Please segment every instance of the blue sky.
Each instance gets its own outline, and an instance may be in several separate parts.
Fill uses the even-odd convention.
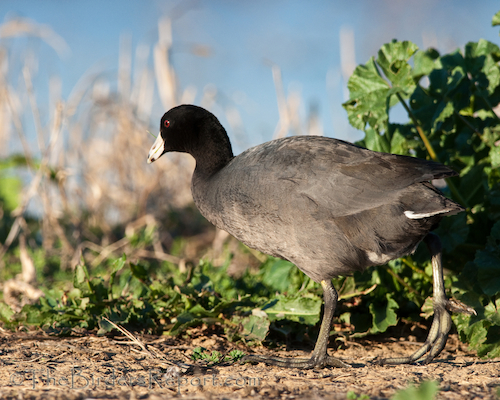
[[[346,115],[340,104],[345,101],[339,61],[339,33],[342,27],[348,27],[354,31],[356,63],[364,63],[385,43],[394,38],[413,41],[421,48],[425,41],[433,42],[441,52],[448,52],[483,37],[500,45],[499,28],[491,28],[491,18],[500,8],[498,0],[433,0],[279,1],[180,0],[174,1],[134,0],[87,0],[83,1],[57,0],[1,0],[0,5],[0,21],[15,17],[24,17],[48,25],[67,42],[70,52],[59,58],[51,48],[41,48],[39,74],[34,84],[43,89],[51,75],[61,76],[63,97],[67,96],[79,78],[91,68],[99,68],[111,74],[116,73],[121,34],[130,34],[134,47],[140,43],[153,46],[158,39],[157,24],[159,17],[173,15],[173,60],[181,88],[192,84],[200,94],[206,85],[213,84],[241,113],[247,139],[243,147],[271,139],[278,120],[278,110],[269,61],[282,69],[285,91],[293,87],[301,92],[304,116],[312,103],[318,107],[326,136],[355,140],[361,136],[348,127]],[[205,45],[211,49],[210,58],[197,57],[190,50],[193,45]],[[156,117],[151,123],[155,128],[164,111],[159,102],[155,106]],[[327,86],[327,74],[331,83]]]

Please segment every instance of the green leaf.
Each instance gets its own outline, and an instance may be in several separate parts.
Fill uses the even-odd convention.
[[[274,291],[285,292],[288,290],[292,289],[291,285],[292,283],[290,277],[291,273],[297,269],[295,265],[285,260],[277,259],[276,261],[272,262],[271,267],[265,268],[262,275],[262,281]]]
[[[473,42],[469,42],[465,48],[465,63],[470,74],[472,82],[476,89],[480,91],[485,91],[484,95],[491,95],[500,84],[500,69],[497,62],[500,56],[500,48],[495,44],[481,38],[477,43]]]
[[[478,251],[476,255],[475,262],[478,269],[477,274],[478,281],[481,286],[482,291],[489,296],[493,296],[500,293],[500,251],[495,251],[491,249],[483,251]]]
[[[483,320],[484,321],[478,321],[469,326],[467,330],[469,343],[474,348],[480,348],[482,344],[486,341],[488,330],[488,325],[487,321]]]
[[[379,73],[373,57],[364,65],[359,65],[349,79],[348,84],[348,88],[350,92],[350,100],[343,104],[344,108],[347,110],[349,121],[353,127],[363,130],[368,123],[373,129],[382,130],[385,128],[388,119],[386,98],[390,88],[388,84]]]
[[[390,147],[390,153],[404,155],[408,155],[408,142],[406,138],[402,135],[399,129],[397,129],[393,132]]]
[[[74,287],[81,290],[82,292],[87,293],[89,292],[90,288],[88,282],[89,278],[89,274],[87,269],[85,265],[80,263],[76,266],[74,274],[73,283]]]
[[[500,326],[500,312],[499,314],[500,306],[500,298],[496,300],[496,304],[492,301],[484,307],[484,314],[487,319],[494,325]],[[497,338],[497,342],[500,342],[500,336],[498,337]]]
[[[188,328],[193,326],[197,326],[203,324],[203,320],[194,316],[194,315],[188,312],[185,312],[177,316],[177,321],[169,332],[169,334],[174,336],[179,334]]]
[[[492,26],[495,26],[500,25],[500,11],[498,12],[493,16],[492,21]]]
[[[440,102],[437,108],[433,117],[433,130],[436,130],[440,128],[441,123],[445,121],[449,117],[453,116],[455,109],[453,103],[449,102]]]
[[[497,245],[493,245],[489,244],[484,250],[477,252],[474,262],[477,267],[477,275],[478,281],[481,286],[481,288],[486,295],[493,296],[500,293],[500,247]],[[500,242],[500,233],[496,233],[500,230],[500,221],[496,223],[491,232],[491,237],[487,240],[491,243]]]
[[[145,267],[141,264],[138,264],[130,263],[130,266],[133,276],[141,281],[148,281],[149,279],[149,274]]]
[[[419,79],[423,76],[428,75],[433,69],[437,69],[441,68],[439,60],[439,52],[434,49],[429,49],[425,51],[418,51],[414,56],[414,62],[413,75],[414,79]]]
[[[422,383],[417,387],[411,385],[406,389],[397,392],[390,400],[434,400],[438,392],[439,386],[438,382],[434,381],[427,381]]]
[[[297,295],[290,297],[280,295],[262,307],[262,310],[266,312],[271,321],[285,319],[309,325],[314,325],[319,321],[322,303],[322,299],[317,296],[313,295],[309,297],[302,297],[301,295]]]
[[[373,129],[368,127],[365,131],[365,138],[364,140],[366,148],[375,151],[382,152],[386,152],[386,153],[390,152],[390,145],[387,140],[386,136],[381,134]]]
[[[85,310],[90,300],[89,297],[84,297],[83,299],[82,297],[80,304],[80,308],[83,310]]]
[[[105,319],[100,319],[98,323],[99,326],[98,335],[103,335],[112,331],[115,327]]]
[[[469,170],[465,169],[461,171],[460,182],[460,192],[466,195],[465,200],[470,204],[478,203],[484,200],[486,186],[484,166],[475,164]]]
[[[201,304],[196,304],[196,305],[192,307],[189,311],[189,315],[190,314],[195,317],[215,317],[219,314],[213,310],[208,310],[204,308]]]
[[[125,266],[126,261],[126,257],[124,254],[122,257],[114,262],[112,270],[110,274],[110,276],[108,284],[108,290],[109,298],[112,299],[113,297],[113,286],[115,277],[118,272]],[[120,293],[123,289],[123,287],[120,288]]]
[[[459,245],[465,243],[469,234],[470,228],[467,224],[467,214],[463,211],[462,213],[441,219],[439,227],[435,232],[440,236],[443,247],[449,254]]]
[[[418,47],[413,43],[408,41],[398,42],[397,40],[382,46],[378,53],[377,64],[379,65],[387,79],[391,82],[393,88],[399,88],[398,93],[401,93],[407,96],[413,92],[416,86],[415,82],[412,75],[412,68],[407,61],[418,51]]]
[[[254,340],[263,341],[266,337],[269,331],[270,321],[266,314],[263,311],[259,310],[263,315],[252,315],[244,317],[236,317],[232,319],[233,324],[234,323],[240,324],[241,328],[238,335],[248,340]]]
[[[420,123],[425,132],[430,132],[433,125],[434,114],[435,115],[438,104],[438,100],[429,94],[429,91],[425,91],[419,85],[410,97],[410,106],[415,116]],[[437,75],[440,79],[442,74],[437,74],[434,70],[432,74]]]
[[[11,321],[11,317],[15,314],[13,310],[7,304],[3,302],[0,302],[0,320],[4,322],[4,323],[8,323]]]
[[[451,54],[445,55],[440,58],[441,68],[432,70],[429,75],[429,87],[425,90],[418,86],[411,97],[410,105],[414,111],[415,115],[422,125],[425,131],[430,131],[435,125],[435,120],[439,119],[443,120],[450,115],[447,104],[451,101],[456,111],[460,110],[466,107],[470,104],[470,83],[467,77],[467,71],[466,64],[463,57],[458,50]],[[444,109],[446,109],[446,115],[441,115]]]
[[[500,168],[500,146],[495,146],[491,147],[489,154],[492,168]]]
[[[391,294],[387,293],[386,295],[387,303],[384,305],[375,305],[374,303],[370,303],[369,308],[371,314],[373,318],[373,325],[369,333],[378,333],[385,332],[389,326],[395,326],[397,323],[397,315],[395,311],[399,308],[398,303],[392,298]]]

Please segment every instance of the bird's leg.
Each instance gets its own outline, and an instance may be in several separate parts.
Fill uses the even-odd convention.
[[[427,354],[423,362],[425,365],[431,361],[441,353],[445,346],[452,323],[450,312],[469,314],[476,314],[473,309],[454,299],[448,299],[445,293],[441,255],[442,246],[439,237],[433,233],[429,233],[424,240],[431,254],[431,258],[433,274],[433,298],[434,318],[427,338],[423,346],[408,357],[391,358],[380,360],[380,364],[407,364],[415,362]]]
[[[327,348],[332,321],[338,298],[338,294],[330,281],[323,280],[321,283],[324,293],[324,314],[316,344],[314,349],[309,359],[299,358],[286,358],[272,357],[257,355],[248,355],[243,358],[241,362],[263,362],[269,365],[273,365],[281,367],[306,369],[315,368],[321,368],[326,366],[341,367],[350,367],[350,365],[327,354]]]

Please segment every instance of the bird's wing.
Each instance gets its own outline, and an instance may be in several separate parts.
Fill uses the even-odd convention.
[[[281,143],[270,142],[252,149],[244,154],[248,166],[247,173],[251,175],[252,165],[261,167],[255,169],[262,184],[283,186],[283,196],[293,203],[293,197],[304,196],[334,217],[354,214],[364,210],[375,208],[398,198],[403,189],[415,183],[456,175],[454,171],[440,164],[411,157],[375,152],[367,150],[343,141],[320,137],[294,137],[281,139]]]

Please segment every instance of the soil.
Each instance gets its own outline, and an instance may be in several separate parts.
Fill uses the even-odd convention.
[[[197,399],[345,399],[348,393],[350,398],[388,399],[398,390],[407,388],[409,384],[432,380],[439,382],[438,399],[498,399],[500,384],[500,359],[486,360],[480,359],[459,342],[456,335],[451,335],[445,349],[437,359],[428,365],[379,366],[372,361],[389,356],[407,355],[417,348],[418,343],[391,338],[364,339],[344,344],[346,348],[335,350],[336,356],[351,364],[352,368],[327,368],[319,370],[300,370],[245,364],[220,365],[209,367],[203,362],[193,362],[190,357],[194,348],[200,346],[225,353],[236,348],[249,352],[306,357],[309,351],[295,350],[274,350],[263,347],[248,348],[241,344],[229,343],[223,336],[202,328],[189,331],[189,340],[164,336],[159,337],[145,336],[137,337],[144,348],[125,337],[99,337],[91,334],[73,338],[48,337],[42,333],[24,333],[0,332],[0,399],[159,399],[168,398]]]

